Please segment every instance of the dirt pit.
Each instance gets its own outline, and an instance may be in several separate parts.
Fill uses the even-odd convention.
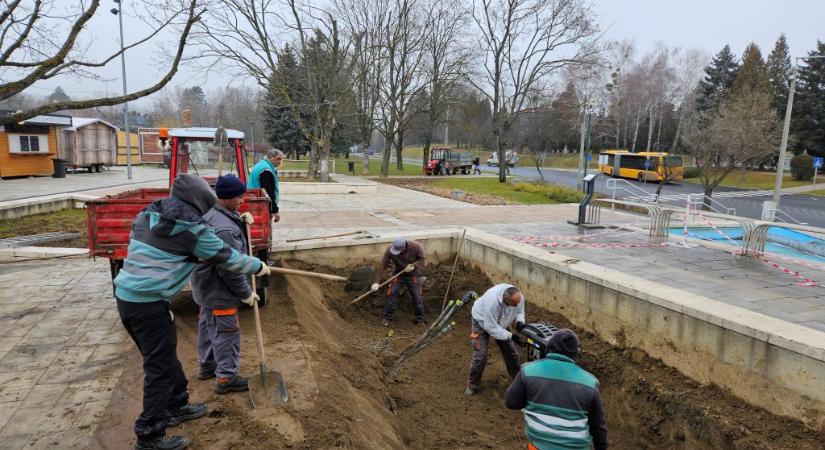
[[[192,448],[205,449],[339,448],[354,449],[412,448],[417,449],[493,448],[498,449],[526,449],[521,412],[505,409],[503,395],[510,382],[499,353],[493,345],[481,392],[469,398],[463,395],[470,360],[469,331],[469,308],[456,315],[457,328],[407,362],[389,384],[381,380],[388,366],[399,352],[424,331],[412,324],[412,308],[406,294],[402,299],[392,328],[380,326],[383,297],[370,298],[361,305],[344,311],[342,306],[356,295],[345,293],[339,283],[292,277],[288,281],[276,276],[270,286],[274,301],[261,310],[269,367],[282,372],[291,400],[279,408],[251,409],[247,392],[220,396],[213,393],[211,381],[197,381],[196,329],[198,312],[191,301],[176,302],[179,356],[189,377],[193,401],[209,401],[210,414],[204,418],[167,431],[188,434],[193,442]],[[612,448],[739,449],[821,449],[824,435],[806,429],[800,422],[755,408],[715,386],[700,385],[638,350],[613,347],[592,334],[578,330],[585,352],[579,364],[599,378]],[[96,445],[109,448],[125,448],[124,439],[132,439],[131,428],[140,407],[142,382],[139,358],[135,350],[96,436]],[[424,293],[427,319],[433,319],[439,312],[450,267],[428,266]],[[247,310],[241,313],[243,374],[250,375],[257,371],[252,312]],[[494,283],[474,268],[459,267],[451,291],[454,299],[470,288],[482,292]],[[547,321],[564,328],[571,325],[562,315],[535,307],[528,299],[527,321]],[[308,264],[292,261],[284,265],[295,268],[309,268]],[[317,266],[316,271],[343,272]]]

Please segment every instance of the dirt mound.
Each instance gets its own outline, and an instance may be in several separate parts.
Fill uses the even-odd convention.
[[[343,312],[342,305],[356,295],[344,293],[342,284],[291,277],[288,282],[276,277],[270,286],[274,301],[262,310],[269,366],[282,372],[289,388],[290,402],[279,409],[251,410],[245,393],[219,397],[211,391],[211,383],[196,380],[195,336],[197,313],[191,302],[178,305],[179,353],[190,378],[193,399],[210,401],[210,417],[183,425],[195,448],[350,448],[354,449],[389,448],[443,449],[464,448],[525,449],[522,413],[504,408],[503,394],[510,381],[500,356],[494,348],[484,375],[482,390],[472,398],[462,395],[469,364],[469,309],[457,314],[457,328],[409,361],[389,384],[380,380],[398,353],[424,331],[412,325],[412,308],[406,296],[401,301],[392,329],[380,326],[382,297],[371,298],[363,304]],[[743,449],[778,448],[819,449],[824,436],[805,429],[798,421],[776,416],[747,404],[716,387],[700,385],[637,350],[617,348],[588,333],[580,332],[584,354],[580,364],[599,378],[607,416],[612,448]],[[135,353],[130,369],[118,389],[97,438],[99,443],[121,448],[140,405],[140,363]],[[429,266],[425,286],[426,316],[432,320],[439,310],[450,268]],[[493,283],[473,268],[459,267],[450,296],[456,298],[469,289],[482,291]],[[243,372],[248,375],[257,371],[251,311],[241,313],[243,334]],[[536,308],[528,299],[528,320],[548,321],[560,327],[571,326],[563,316]],[[299,262],[288,262],[288,266],[299,268],[311,267]]]

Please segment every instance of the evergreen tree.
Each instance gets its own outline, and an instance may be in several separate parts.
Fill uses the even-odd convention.
[[[191,112],[192,126],[204,126],[211,125],[207,123],[207,104],[206,95],[200,86],[191,86],[193,87],[186,88],[182,91],[180,100],[181,110],[190,110]]]
[[[767,70],[770,82],[776,110],[780,119],[784,118],[788,98],[790,77],[792,71],[791,60],[785,35],[781,34],[777,40],[774,48],[768,57],[767,62]]]
[[[763,93],[770,93],[771,89],[770,81],[765,63],[759,48],[754,42],[747,46],[742,58],[742,63],[738,71],[731,91],[733,95],[749,95],[756,92]]]
[[[705,78],[699,82],[697,105],[697,110],[701,112],[715,110],[729,94],[731,92],[739,67],[736,61],[736,57],[731,51],[729,45],[726,45],[713,59],[710,65],[705,68]]]
[[[799,151],[805,150],[817,156],[825,156],[825,59],[820,58],[825,56],[825,42],[817,41],[817,48],[813,51],[809,52],[808,56],[817,56],[821,59],[806,59],[799,69],[794,104],[792,126],[793,133],[797,139],[797,147]]]
[[[288,45],[279,53],[276,72],[273,76],[265,99],[264,112],[264,121],[266,137],[269,144],[296,157],[309,151],[309,142],[301,130],[298,122],[295,117],[293,107],[302,103],[300,100],[303,95],[303,90],[298,82],[298,63],[292,48]],[[311,115],[298,112],[305,123],[311,119]],[[290,100],[294,101],[291,105]]]
[[[70,101],[71,99],[60,86],[57,86],[51,94],[47,98],[47,102],[50,103]]]

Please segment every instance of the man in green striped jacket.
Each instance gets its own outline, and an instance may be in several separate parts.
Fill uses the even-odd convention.
[[[525,432],[530,444],[528,448],[532,450],[555,450],[559,449],[582,450],[589,449],[592,443],[596,450],[607,450],[607,428],[598,389],[598,380],[576,364],[581,348],[578,338],[572,330],[560,329],[548,341],[549,352],[546,358],[523,365],[505,394],[506,406],[511,409],[522,409],[526,420]]]

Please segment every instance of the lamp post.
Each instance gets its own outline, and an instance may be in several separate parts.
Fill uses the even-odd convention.
[[[825,56],[809,56],[807,57],[797,57],[794,64],[790,78],[791,78],[788,101],[785,114],[779,157],[777,163],[777,170],[775,178],[775,184],[773,196],[773,205],[771,205],[774,210],[768,217],[773,220],[779,208],[784,171],[790,124],[791,117],[799,63],[800,60],[815,59],[825,59]],[[765,217],[764,211],[762,216]]]
[[[585,152],[586,147],[589,151],[590,141],[590,124],[592,115],[592,111],[596,104],[596,100],[591,97],[586,100],[585,105],[585,117],[583,119],[581,129],[580,149],[579,162],[580,176],[577,184],[578,184],[580,190],[584,190],[584,185],[582,181],[587,172],[588,163]]]
[[[114,8],[110,10],[111,13],[118,16],[119,20],[120,38],[121,53],[122,73],[123,95],[127,95],[126,67],[125,62],[125,53],[123,31],[122,10],[123,8],[120,0],[112,0],[116,3],[120,5],[120,9]],[[131,160],[132,156],[131,147],[131,139],[128,114],[128,102],[124,102],[123,107],[125,135],[126,147],[127,177],[130,181],[132,178],[132,169]]]

